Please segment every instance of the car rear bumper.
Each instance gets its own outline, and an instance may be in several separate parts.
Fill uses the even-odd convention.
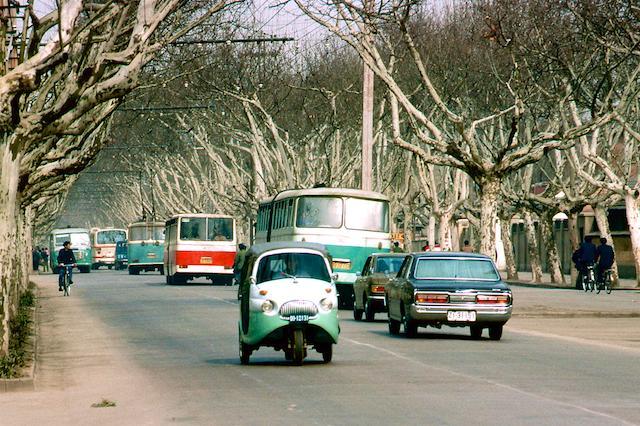
[[[452,304],[444,305],[412,304],[410,308],[410,315],[413,320],[419,323],[438,323],[452,325],[470,325],[476,323],[505,323],[510,319],[512,312],[512,305],[504,306],[488,306],[473,304],[458,305]],[[448,311],[454,311],[458,312],[462,311],[471,312],[475,312],[475,321],[450,321],[448,318]]]

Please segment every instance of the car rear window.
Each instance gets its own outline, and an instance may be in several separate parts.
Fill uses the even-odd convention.
[[[440,258],[428,259],[423,258],[418,260],[414,275],[416,279],[450,279],[475,280],[498,281],[499,277],[492,261],[487,259]]]

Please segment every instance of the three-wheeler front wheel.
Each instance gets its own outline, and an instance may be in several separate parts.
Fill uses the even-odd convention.
[[[294,329],[292,339],[292,360],[295,365],[302,365],[304,358],[305,351],[304,344],[304,334],[302,329]]]

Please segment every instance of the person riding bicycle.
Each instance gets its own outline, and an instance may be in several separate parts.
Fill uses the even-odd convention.
[[[600,244],[596,250],[596,261],[598,262],[597,275],[597,282],[603,282],[604,272],[612,267],[615,257],[615,255],[612,247],[606,244],[607,242],[606,238],[600,236]]]
[[[582,276],[586,275],[589,266],[593,266],[596,260],[596,246],[592,242],[592,236],[585,236],[583,241],[573,255],[572,258],[579,273],[575,288],[581,288]]]
[[[65,241],[63,244],[63,248],[59,252],[57,257],[57,261],[59,268],[59,291],[63,291],[63,283],[66,265],[76,266],[76,260],[69,241]],[[69,268],[69,283],[73,285],[72,276],[72,268]]]

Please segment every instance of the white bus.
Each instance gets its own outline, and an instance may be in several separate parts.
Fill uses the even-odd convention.
[[[109,227],[111,228],[91,228],[92,260],[92,268],[97,269],[101,266],[107,266],[109,270],[114,267],[116,258],[115,254],[116,244],[118,242],[127,240],[127,229],[117,229]]]
[[[333,271],[338,275],[337,284],[340,306],[347,308],[353,304],[353,284],[356,278],[356,273],[361,271],[367,258],[372,252],[390,252],[391,241],[389,227],[389,200],[385,195],[375,192],[341,188],[313,188],[311,189],[287,190],[262,201],[259,206],[256,228],[256,242],[283,241],[305,241],[323,244],[331,254]]]
[[[213,283],[226,285],[231,284],[233,276],[233,265],[236,252],[236,226],[235,219],[230,216],[215,214],[178,214],[165,222],[164,259],[164,269],[167,284],[184,284],[187,280],[199,277],[203,277],[211,279]]]

